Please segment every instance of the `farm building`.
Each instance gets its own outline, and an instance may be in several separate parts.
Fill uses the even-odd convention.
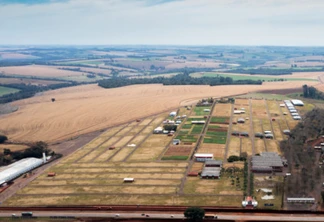
[[[206,153],[197,153],[193,155],[195,156],[194,157],[197,162],[205,162],[207,160],[212,160],[214,156],[212,155],[214,154]]]
[[[284,131],[283,129],[283,134],[288,135],[292,134],[291,133],[290,130],[286,129]]]
[[[282,172],[283,168],[283,161],[280,156],[276,153],[272,152],[264,152],[259,155],[261,156],[253,156],[252,159],[251,164],[252,162],[252,171],[256,173],[265,173],[278,172]]]
[[[296,106],[304,106],[304,104],[301,100],[293,99],[295,100],[291,100],[292,104]]]
[[[242,110],[234,110],[234,114],[239,114],[243,113]]]
[[[127,183],[131,183],[135,181],[134,178],[124,178],[124,182]]]
[[[235,136],[239,136],[240,134],[240,132],[236,131],[232,131],[231,135]]]
[[[206,112],[210,112],[210,109],[205,109],[202,111]]]
[[[245,137],[249,137],[249,133],[247,132],[240,132],[240,136]]]
[[[163,133],[163,128],[162,127],[158,127],[154,129],[153,132],[155,134],[159,134]]]
[[[272,131],[266,130],[265,129],[264,134],[272,134]]]
[[[315,203],[315,198],[287,198],[287,202],[290,203]]]
[[[217,167],[207,167],[206,169],[206,167],[202,170],[201,177],[203,179],[218,179],[220,178],[221,168]]]
[[[265,134],[265,138],[268,139],[273,139],[274,138],[273,134]]]
[[[205,163],[205,168],[212,167],[222,167],[222,161],[220,160],[206,160]]]
[[[239,118],[237,121],[237,123],[245,123],[245,119],[243,118]]]
[[[47,176],[49,177],[53,177],[56,176],[56,173],[54,172],[49,172]]]
[[[293,116],[293,119],[296,120],[301,120],[301,117],[299,116]]]
[[[181,139],[173,139],[172,144],[175,145],[179,145],[181,141],[179,140]]]
[[[242,202],[242,206],[246,208],[253,208],[257,207],[258,203],[253,197],[249,196],[247,196]]]
[[[264,136],[262,133],[258,132],[256,134],[255,132],[255,137],[260,138],[262,139]]]
[[[171,111],[173,112],[170,112],[169,116],[174,117],[178,114],[177,113],[176,111]]]
[[[297,113],[297,110],[295,109],[290,109],[289,112],[292,113]]]
[[[191,121],[192,124],[205,124],[207,122],[204,120],[200,120],[202,121]]]
[[[280,104],[280,107],[285,107],[285,104]]]
[[[44,163],[44,161],[43,159],[33,158],[25,158],[23,159],[18,161],[4,168],[4,170],[0,172],[0,185],[7,183],[22,175],[23,174],[28,172],[38,167]]]
[[[296,112],[297,113],[291,113],[292,116],[298,116],[300,115]]]

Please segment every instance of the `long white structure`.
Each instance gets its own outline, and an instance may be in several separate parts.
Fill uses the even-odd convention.
[[[29,171],[34,169],[43,164],[43,159],[33,158],[25,158],[23,159],[18,161],[6,167],[6,169],[0,172],[0,185],[9,182],[23,174]]]

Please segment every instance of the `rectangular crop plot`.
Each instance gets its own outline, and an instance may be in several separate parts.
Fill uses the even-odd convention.
[[[219,159],[223,159],[224,157],[225,149],[225,145],[223,144],[213,144],[203,143],[199,148],[197,152],[202,153],[212,153],[214,154],[214,158]]]
[[[225,104],[217,103],[214,108],[212,115],[215,116],[225,116],[230,117],[231,115],[232,104]]]
[[[209,115],[210,113],[210,111],[206,111],[204,110],[209,110],[212,108],[208,107],[195,107],[194,110],[193,110],[196,116],[200,116]]]
[[[192,129],[190,134],[200,134],[201,133],[203,128],[204,128],[204,125],[194,125],[193,129]]]
[[[211,117],[210,123],[215,124],[229,124],[230,118],[228,117],[218,117],[215,116]]]
[[[255,153],[257,154],[261,154],[259,153],[264,152],[266,151],[265,149],[264,140],[259,138],[255,138],[254,140],[255,148]]]
[[[212,136],[206,135],[204,138],[203,142],[206,143],[222,144],[226,144],[227,136]]]
[[[182,140],[181,141],[181,143],[196,143],[198,139],[198,137],[194,135],[179,135],[175,138],[178,139]]]
[[[176,145],[174,146],[170,146],[163,156],[162,160],[187,160],[191,153],[194,147],[192,146],[184,146]]]
[[[155,147],[140,147],[136,149],[136,150],[130,157],[127,161],[146,161],[150,160],[151,161],[156,160],[163,151],[166,148],[164,147],[157,147],[153,146]]]
[[[240,138],[236,137],[232,137],[231,135],[228,148],[227,158],[232,155],[240,156]]]

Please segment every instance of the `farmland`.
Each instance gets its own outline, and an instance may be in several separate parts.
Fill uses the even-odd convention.
[[[19,90],[12,88],[0,86],[0,96],[1,96],[12,93],[18,92]]]
[[[55,205],[96,204],[99,200],[101,204],[140,204],[163,205],[207,205],[240,206],[243,195],[243,182],[242,162],[226,163],[229,156],[234,155],[240,156],[244,153],[250,156],[266,151],[281,153],[278,144],[286,136],[282,134],[282,129],[290,129],[299,122],[292,119],[290,115],[283,115],[287,108],[278,106],[283,101],[259,99],[236,98],[234,103],[214,103],[206,107],[190,106],[183,106],[176,109],[179,117],[168,117],[169,112],[164,112],[128,122],[105,130],[97,137],[70,155],[63,158],[60,162],[49,169],[26,187],[17,192],[13,197],[4,202],[4,206]],[[195,161],[191,158],[194,152],[199,153],[213,153],[215,159],[224,161],[224,172],[219,180],[206,180],[187,175],[191,172],[198,172],[202,170],[203,164]],[[153,134],[153,129],[163,125],[165,119],[180,119],[180,123],[174,135],[158,134]],[[263,131],[270,130],[274,132],[275,139],[254,138],[254,133]],[[248,132],[249,137],[240,137],[231,134],[235,131]],[[136,178],[134,183],[124,183],[123,178]],[[48,177],[47,172],[56,172],[56,177]],[[172,143],[174,138],[180,139],[180,144],[176,145]],[[191,121],[200,121],[205,119],[205,124],[196,124]],[[242,114],[233,114],[234,110],[243,110]],[[245,118],[245,123],[238,123],[238,118]],[[254,183],[259,186],[257,179]],[[210,112],[205,112],[206,108]]]
[[[20,112],[11,113],[5,117],[0,117],[0,132],[4,133],[14,140],[27,141],[43,140],[48,141],[54,141],[61,140],[97,130],[103,129],[139,118],[175,108],[181,105],[191,104],[201,98],[216,95],[218,97],[236,94],[243,94],[253,90],[278,89],[297,87],[302,87],[298,82],[286,82],[284,83],[267,83],[263,85],[243,86],[238,87],[234,86],[217,86],[213,87],[205,86],[185,86],[137,85],[113,89],[103,89],[95,85],[89,85],[72,87],[46,92],[39,96],[15,102],[12,104],[19,107]],[[56,102],[51,102],[51,98],[55,98]],[[312,85],[313,81],[307,84]],[[168,99],[172,96],[172,100]],[[123,113],[119,112],[123,109]]]

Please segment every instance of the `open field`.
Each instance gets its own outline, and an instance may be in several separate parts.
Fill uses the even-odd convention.
[[[15,93],[19,91],[20,90],[12,88],[0,86],[0,96],[7,95],[5,94]]]
[[[5,149],[10,149],[12,152],[26,149],[27,148],[29,147],[25,145],[13,144],[0,144],[0,152],[1,154],[4,150]]]
[[[53,66],[49,66],[33,65],[29,65],[27,66],[20,66],[4,67],[0,67],[0,73],[6,75],[17,75],[28,76],[45,77],[56,78],[74,76],[79,76],[83,74],[80,72],[71,71],[67,70],[61,70],[57,68],[59,67]]]
[[[62,81],[44,80],[33,79],[25,78],[2,78],[1,76],[0,81],[0,83],[3,84],[20,84],[43,85],[49,85],[63,83]]]
[[[166,110],[176,108],[180,105],[185,105],[190,104],[202,98],[213,96],[227,96],[233,94],[245,93],[249,91],[265,89],[276,89],[296,87],[302,86],[293,82],[287,82],[283,83],[267,83],[263,85],[239,86],[218,86],[214,87],[206,86],[173,86],[151,85],[138,85],[113,89],[104,89],[94,85],[89,85],[67,88],[46,92],[42,95],[28,99],[17,101],[12,104],[20,107],[19,111],[0,117],[0,132],[4,133],[14,140],[29,141],[39,140],[54,141],[70,138],[77,135],[109,127]],[[50,99],[56,97],[56,102],[52,103]],[[312,81],[306,84],[312,85]],[[122,114],[119,110],[123,110]]]
[[[38,58],[38,57],[26,54],[17,53],[9,52],[0,52],[0,59],[33,59]]]

